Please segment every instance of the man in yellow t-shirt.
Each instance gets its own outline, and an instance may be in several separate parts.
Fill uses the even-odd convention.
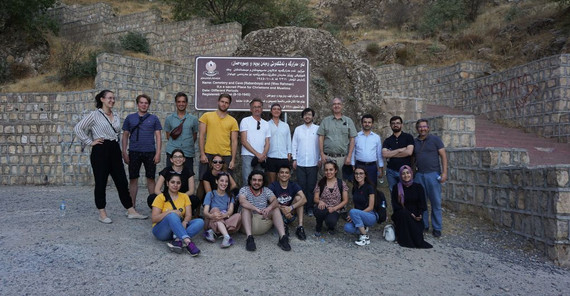
[[[228,109],[231,103],[232,97],[228,94],[221,94],[218,99],[218,110],[205,113],[199,119],[199,139],[200,157],[199,178],[201,179],[206,171],[209,169],[209,163],[215,155],[221,155],[225,163],[228,163],[228,170],[233,170],[235,166],[235,158],[238,145],[238,136],[239,128],[235,118],[228,114]]]

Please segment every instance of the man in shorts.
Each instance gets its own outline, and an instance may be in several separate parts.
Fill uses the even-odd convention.
[[[301,240],[306,240],[306,237],[303,225],[303,219],[304,205],[307,201],[302,189],[298,184],[290,181],[291,175],[291,168],[287,165],[282,165],[278,171],[278,180],[270,184],[268,188],[274,193],[277,198],[285,227],[285,232],[288,237],[289,235],[289,224],[291,224],[298,218],[299,219],[298,226],[296,230],[296,237]]]
[[[242,229],[246,234],[247,238],[246,243],[246,250],[251,251],[255,251],[256,247],[253,235],[259,235],[267,232],[273,224],[279,233],[278,246],[285,251],[290,251],[289,238],[285,233],[283,220],[278,205],[277,199],[271,190],[264,186],[264,175],[262,171],[254,170],[248,176],[248,185],[241,188],[239,193],[239,197],[242,219]]]
[[[151,98],[144,94],[137,96],[136,101],[138,112],[130,114],[126,117],[122,127],[123,132],[122,141],[122,155],[124,162],[128,165],[129,173],[129,191],[133,206],[135,208],[138,189],[138,181],[140,168],[144,163],[145,175],[147,179],[147,187],[149,194],[154,193],[155,185],[156,164],[160,163],[161,142],[161,138],[160,134],[162,127],[158,117],[147,112],[151,103]]]

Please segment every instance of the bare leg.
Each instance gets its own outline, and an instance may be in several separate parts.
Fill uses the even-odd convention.
[[[138,190],[138,178],[136,179],[130,179],[129,182],[129,191],[133,206],[134,207],[135,207],[135,203]]]
[[[299,220],[298,222],[298,226],[303,226],[303,222],[304,208],[305,207],[301,206],[300,207],[296,209],[297,216]]]
[[[248,236],[252,234],[252,214],[251,210],[244,208],[242,208],[242,226],[244,227],[246,234],[246,236]]]
[[[217,224],[218,231],[224,236],[229,235],[229,234],[224,224],[220,221],[218,221]]]
[[[275,208],[272,212],[272,217],[273,223],[279,234],[279,236],[280,238],[284,236],[285,235],[284,224],[279,208]],[[242,216],[242,220],[243,222],[243,218]]]

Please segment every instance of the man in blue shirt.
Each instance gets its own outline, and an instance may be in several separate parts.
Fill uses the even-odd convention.
[[[369,179],[373,182],[374,188],[376,188],[378,177],[383,177],[383,168],[384,164],[382,156],[382,145],[380,136],[373,132],[372,129],[374,121],[374,117],[369,114],[364,114],[361,119],[362,131],[359,132],[355,138],[355,147],[354,152],[352,155],[351,163],[353,167],[357,165],[365,168]]]
[[[291,168],[287,165],[283,165],[279,168],[278,175],[278,179],[269,185],[268,187],[276,196],[278,201],[285,228],[286,235],[289,236],[288,226],[299,217],[299,224],[296,230],[296,236],[301,240],[306,240],[306,236],[303,225],[303,217],[304,205],[307,201],[302,189],[298,184],[290,181],[291,175]]]
[[[149,194],[154,193],[155,183],[156,164],[160,163],[161,141],[160,132],[162,128],[158,117],[147,112],[151,103],[151,98],[144,94],[137,96],[136,101],[138,112],[128,115],[123,123],[122,150],[122,156],[129,169],[129,190],[133,206],[135,208],[138,189],[138,184],[139,172],[142,164],[144,164],[145,171],[145,175],[147,179],[147,187]]]

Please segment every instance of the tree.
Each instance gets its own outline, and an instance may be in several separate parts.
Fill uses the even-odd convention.
[[[22,29],[32,33],[34,30],[47,28],[54,29],[54,23],[45,17],[45,12],[55,4],[56,0],[2,0],[0,3],[0,29],[9,28]]]
[[[167,0],[172,6],[173,18],[178,21],[186,20],[196,16],[209,18],[215,24],[226,23],[236,21],[242,25],[244,35],[254,30],[282,25],[309,26],[313,26],[313,16],[308,7],[309,0],[287,0],[283,1],[275,0]]]

